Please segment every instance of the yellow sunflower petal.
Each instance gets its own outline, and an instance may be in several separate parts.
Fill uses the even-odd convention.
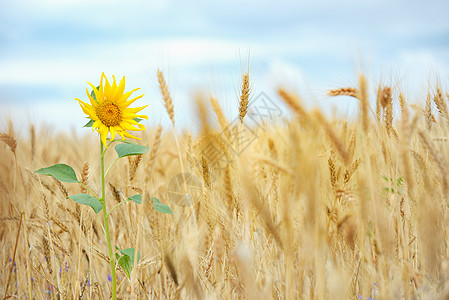
[[[120,99],[116,100],[119,102],[117,103],[122,103],[126,102],[126,100],[130,97],[132,93],[140,89],[141,88],[137,88],[137,89],[132,90],[124,94],[120,97]]]
[[[100,125],[99,131],[103,145],[106,147],[107,147],[107,143],[106,138],[107,140],[108,132],[109,132],[108,127],[107,127],[102,124],[103,125]]]
[[[100,87],[97,89],[93,84],[89,83],[88,83],[92,88],[93,92],[94,90],[95,97],[98,103],[102,103],[104,99],[103,90],[101,84]],[[88,94],[89,96],[90,99],[90,94]]]
[[[142,110],[148,106],[149,105],[147,105],[143,106],[134,108],[127,108],[127,111],[132,113],[136,113]]]
[[[116,98],[117,100],[123,95],[125,87],[125,78],[124,75],[120,82],[118,88],[117,86]]]
[[[124,132],[124,136],[139,140],[142,138],[136,137],[134,136],[125,131]]]
[[[112,90],[114,90],[114,92],[117,88],[116,80],[114,75],[112,75],[113,79]]]
[[[90,105],[87,103],[79,99],[75,98],[76,101],[77,99],[80,103],[81,104],[88,109],[92,111],[95,111],[95,108],[91,105]]]
[[[110,99],[111,97],[111,91],[112,89],[110,84],[107,78],[104,74],[103,72],[103,77],[105,80],[104,91],[104,95],[105,99]]]
[[[139,123],[133,119],[135,118],[134,116],[130,117],[128,113],[127,115],[124,115],[122,122],[125,122],[131,124],[137,125]]]
[[[117,131],[117,135],[118,133],[122,138],[122,140],[125,140],[124,131]]]
[[[147,119],[149,118],[145,115],[139,115],[132,113],[125,113],[123,116],[123,118],[128,119],[133,119],[138,118]]]
[[[143,94],[130,100],[123,103],[123,106],[127,107],[131,104],[138,99],[142,98],[144,96]]]
[[[93,124],[92,126],[92,130],[94,130],[96,128],[100,128],[100,127],[102,124],[100,120],[96,120]]]
[[[111,134],[111,140],[114,140],[115,138],[116,133],[114,127],[115,126],[111,126],[110,128],[109,126],[109,130]]]
[[[111,93],[110,100],[114,102],[116,102],[119,97],[123,94],[123,91],[120,91],[119,86],[117,86],[117,84],[115,76],[113,74],[113,83],[111,89]],[[124,90],[124,87],[123,88]]]
[[[120,124],[123,128],[127,127],[127,130],[129,126],[138,126],[140,128],[145,128],[144,125],[143,125],[136,121],[132,119],[125,119],[127,120],[123,120]],[[142,129],[138,129],[136,128],[134,129],[128,129],[131,130],[138,130],[140,131]]]
[[[94,100],[94,99],[89,92],[87,88],[86,89],[86,93],[88,97],[88,100],[89,98],[91,104],[93,105],[91,106],[95,106],[99,104]]]
[[[124,130],[139,131],[142,129],[133,126],[133,125],[126,122],[122,122],[120,125]]]
[[[89,116],[92,119],[96,119],[96,117],[95,110],[89,108],[88,104],[85,103],[78,99],[80,106],[85,114]]]

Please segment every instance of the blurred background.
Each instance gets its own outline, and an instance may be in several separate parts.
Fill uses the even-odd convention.
[[[327,89],[356,85],[358,72],[365,72],[374,91],[380,81],[403,90],[410,101],[423,102],[427,89],[438,82],[446,86],[449,72],[449,1],[294,1],[280,0],[276,1],[196,0],[187,1],[155,0],[112,1],[108,0],[61,0],[19,1],[1,0],[0,5],[0,129],[5,128],[8,118],[12,118],[19,129],[27,129],[29,122],[49,125],[59,131],[80,130],[85,123],[84,115],[74,98],[87,99],[85,91],[88,82],[98,85],[102,71],[119,78],[126,76],[128,90],[139,87],[146,96],[138,104],[150,104],[144,111],[150,118],[149,123],[168,125],[169,121],[162,103],[156,77],[157,67],[163,71],[169,85],[174,103],[177,126],[190,129],[198,124],[192,99],[195,92],[199,91],[213,95],[218,99],[229,119],[236,118],[239,89],[242,74],[249,68],[254,97],[263,92],[282,107],[275,90],[281,85],[300,93],[307,107],[319,106],[340,116],[350,116],[356,108],[355,100],[344,97],[332,99],[325,96]]]

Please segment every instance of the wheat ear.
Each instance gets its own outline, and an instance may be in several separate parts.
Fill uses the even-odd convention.
[[[229,124],[229,123],[220,106],[217,100],[212,96],[209,97],[211,105],[216,115],[222,131],[225,131]]]
[[[173,125],[173,127],[175,123],[174,114],[174,108],[170,94],[169,90],[162,72],[159,68],[157,74],[159,85],[166,110]]]
[[[304,108],[302,107],[300,99],[296,94],[286,92],[284,89],[280,89],[279,88],[278,93],[287,105],[296,113],[298,117],[301,121],[305,121],[309,119],[309,118]]]
[[[4,133],[0,133],[0,140],[9,146],[10,150],[15,154],[16,152],[17,142],[13,136],[9,134]]]
[[[241,92],[239,106],[239,118],[241,122],[243,124],[243,120],[247,113],[249,101],[250,88],[249,83],[249,74],[247,71],[243,76]]]
[[[367,133],[369,122],[369,118],[368,113],[369,105],[367,91],[367,84],[366,79],[363,74],[359,74],[359,89],[358,98],[360,101],[360,107],[363,130]]]
[[[352,97],[357,98],[358,98],[358,91],[354,88],[348,87],[344,87],[346,88],[333,89],[328,91],[327,94],[329,96],[339,96],[343,95]]]

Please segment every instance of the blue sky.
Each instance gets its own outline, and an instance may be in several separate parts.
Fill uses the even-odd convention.
[[[74,98],[85,98],[86,82],[98,83],[101,73],[127,77],[127,89],[141,87],[145,96],[142,101],[149,105],[145,112],[149,115],[151,124],[169,124],[161,102],[155,75],[158,67],[164,71],[172,92],[175,106],[175,117],[179,126],[188,127],[197,123],[192,106],[192,95],[196,91],[213,94],[221,103],[230,120],[237,115],[237,92],[241,75],[246,70],[249,57],[254,96],[262,91],[275,101],[279,101],[273,91],[280,85],[293,89],[303,96],[306,105],[334,109],[344,115],[353,112],[355,105],[352,99],[328,99],[324,95],[328,88],[355,85],[358,71],[367,73],[373,88],[379,81],[392,83],[407,91],[411,100],[420,102],[429,83],[439,78],[445,85],[449,74],[449,1],[314,1],[217,1],[193,0],[189,1],[149,0],[112,1],[102,0],[69,0],[19,1],[1,0],[0,8],[0,127],[4,126],[7,118],[12,117],[19,126],[26,127],[28,121],[40,123],[44,121],[59,130],[69,130],[84,123],[83,114]]]

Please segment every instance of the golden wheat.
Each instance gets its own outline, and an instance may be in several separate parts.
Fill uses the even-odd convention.
[[[240,99],[239,104],[239,118],[241,122],[243,124],[243,120],[246,115],[248,110],[249,101],[250,89],[249,74],[248,72],[243,75],[241,91]]]
[[[449,175],[446,166],[449,161],[446,92],[441,86],[429,92],[424,107],[408,102],[414,96],[398,92],[396,98],[388,84],[379,86],[373,102],[379,122],[371,122],[367,79],[361,75],[357,89],[341,89],[331,94],[357,96],[360,106],[358,118],[330,118],[317,109],[309,111],[296,94],[279,89],[278,94],[295,116],[264,128],[253,127],[256,138],[237,152],[232,135],[224,136],[207,121],[212,107],[222,131],[229,123],[215,99],[201,103],[202,130],[198,133],[162,134],[164,127],[150,128],[140,142],[151,147],[150,154],[117,164],[107,178],[108,205],[112,207],[136,193],[142,193],[144,203],[124,202],[122,211],[114,210],[111,214],[113,244],[122,249],[136,247],[142,256],[129,281],[121,267],[117,266],[119,284],[118,293],[121,298],[150,299],[172,298],[189,299],[367,299],[446,299],[449,291],[448,268],[448,211]],[[0,273],[0,290],[3,297],[46,299],[68,298],[105,299],[109,298],[107,255],[98,249],[105,249],[106,243],[94,211],[65,198],[80,191],[76,185],[36,176],[31,170],[37,165],[62,162],[74,165],[81,181],[97,193],[100,184],[91,177],[99,168],[80,158],[91,153],[95,141],[86,137],[76,146],[69,135],[47,136],[37,123],[29,128],[29,136],[14,132],[13,123],[7,131],[0,136],[0,206],[0,240],[3,246]],[[162,72],[157,73],[165,108],[174,126],[174,109]],[[150,196],[170,206],[175,214],[167,215],[155,212]],[[250,95],[248,75],[243,81],[241,95],[246,102]],[[179,206],[175,194],[191,200],[192,206]],[[185,173],[186,189],[176,179],[178,173]],[[238,112],[241,123],[247,112],[242,102]],[[401,109],[397,117],[393,112],[393,102],[397,99]],[[106,162],[112,162],[115,158],[112,151],[106,154]],[[441,116],[433,117],[432,104]],[[208,145],[216,152],[204,151]],[[183,157],[189,162],[181,166]]]

